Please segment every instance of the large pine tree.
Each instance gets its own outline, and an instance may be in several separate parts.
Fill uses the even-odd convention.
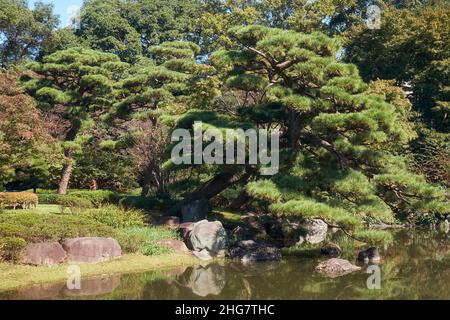
[[[239,183],[244,184],[247,195],[258,201],[266,211],[294,219],[322,218],[330,225],[337,226],[353,237],[366,241],[384,241],[385,234],[365,229],[368,222],[394,223],[396,215],[402,214],[412,217],[416,215],[443,216],[450,208],[445,202],[445,190],[427,184],[423,177],[411,173],[405,160],[395,152],[396,148],[407,143],[411,136],[410,126],[401,105],[387,102],[387,97],[377,93],[361,80],[358,70],[354,65],[342,63],[337,58],[340,51],[339,42],[320,33],[305,34],[258,26],[232,28],[228,34],[235,43],[226,50],[216,52],[209,58],[223,80],[223,95],[212,107],[188,111],[183,117],[173,119],[176,128],[192,128],[194,121],[203,121],[205,127],[223,130],[234,127],[277,129],[281,130],[280,152],[281,162],[280,173],[270,178],[258,174],[261,167],[249,165],[218,165],[209,171],[213,176],[170,212],[177,212],[185,203],[202,198],[210,199],[229,187]],[[224,101],[228,101],[228,108],[223,108]]]
[[[61,123],[58,138],[62,143],[66,160],[62,170],[58,193],[66,194],[73,166],[73,157],[75,152],[80,151],[82,144],[90,138],[89,131],[102,116],[108,112],[114,101],[115,93],[115,85],[128,65],[122,62],[116,55],[83,48],[73,48],[59,51],[44,58],[42,63],[35,62],[30,66],[33,72],[31,76],[23,77],[24,84],[29,93],[38,101],[38,106],[45,112],[52,115]]]

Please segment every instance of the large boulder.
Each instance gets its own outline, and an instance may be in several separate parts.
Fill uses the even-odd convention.
[[[162,246],[169,248],[178,253],[185,253],[189,252],[189,250],[183,241],[170,239],[166,239],[162,240],[156,241],[156,243]]]
[[[302,244],[302,243],[306,242],[310,244],[317,244],[325,240],[327,235],[328,225],[323,221],[319,219],[312,219],[302,226],[305,235],[300,237],[298,244]]]
[[[206,199],[200,199],[187,204],[182,207],[181,212],[182,218],[182,222],[195,222],[200,221],[206,219],[207,215],[209,211],[209,201]]]
[[[25,264],[38,265],[55,265],[64,262],[66,257],[66,253],[61,245],[57,242],[49,242],[47,243],[33,243],[28,245],[22,258],[21,262]]]
[[[210,222],[206,220],[202,220],[202,221],[195,223],[189,235],[189,244],[191,249],[195,251],[201,251],[205,249],[213,255],[215,255],[224,250],[226,250],[227,242],[227,234],[221,222],[220,221]]]
[[[263,243],[259,243],[252,240],[246,240],[238,243],[237,246],[230,250],[230,257],[233,259],[238,259],[245,263],[257,261],[266,261],[277,260],[281,259],[281,251],[276,247]]]
[[[121,257],[121,248],[118,242],[114,239],[110,238],[88,237],[78,238],[70,239],[64,242],[63,247],[67,253],[69,263],[96,263],[110,261]]]
[[[337,258],[333,258],[322,262],[315,268],[316,271],[329,277],[333,278],[341,276],[352,273],[361,269],[361,268],[353,264],[346,260]]]
[[[375,247],[371,247],[366,250],[359,252],[358,257],[358,261],[366,263],[375,264],[379,264],[381,261],[381,256],[378,249]]]

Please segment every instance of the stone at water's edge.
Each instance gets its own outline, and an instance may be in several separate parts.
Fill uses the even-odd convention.
[[[341,248],[336,244],[330,242],[321,248],[321,253],[331,258],[337,258],[341,256],[342,252]]]
[[[64,262],[66,257],[66,253],[61,245],[57,242],[51,242],[47,243],[33,243],[28,245],[22,258],[22,264],[41,265],[55,265]]]
[[[186,222],[188,223],[183,223],[179,225],[178,229],[180,234],[185,241],[188,242],[189,236],[194,227],[194,223],[190,222]]]
[[[178,253],[185,253],[189,252],[189,250],[183,241],[170,239],[166,239],[162,240],[156,241],[157,244],[167,247]]]
[[[183,206],[181,210],[182,220],[183,224],[185,222],[195,222],[200,221],[206,219],[207,215],[209,211],[209,201],[205,199],[200,199]]]
[[[175,216],[168,216],[170,217],[165,217],[162,224],[166,227],[170,228],[171,229],[175,229],[179,228],[180,224],[180,218]]]
[[[121,257],[121,248],[118,242],[114,239],[110,238],[88,237],[78,238],[70,239],[64,242],[63,247],[67,253],[68,261],[72,263],[96,263],[109,261]]]
[[[236,247],[230,250],[230,257],[233,259],[239,259],[244,263],[256,261],[266,261],[277,260],[281,259],[281,252],[278,248],[262,243],[258,243],[252,240],[246,240],[238,243]]]
[[[192,251],[192,254],[199,259],[203,261],[208,261],[213,259],[213,258],[208,251],[209,250],[204,249],[200,251]]]
[[[210,253],[214,255],[227,248],[227,234],[221,222],[219,221],[211,222],[204,220],[194,224],[193,228],[189,235],[189,247],[195,251],[201,251],[205,249]]]
[[[358,257],[358,261],[365,262],[363,263],[368,263],[377,264],[381,262],[381,257],[379,251],[376,247],[371,247],[366,250],[359,252]]]
[[[307,223],[303,226],[302,227],[305,231],[306,235],[300,237],[298,244],[301,244],[306,241],[308,243],[313,244],[317,244],[325,240],[326,238],[327,233],[328,229],[328,225],[323,221],[319,219],[313,219]]]
[[[337,258],[333,258],[322,262],[315,268],[316,271],[329,277],[333,278],[345,275],[361,270],[361,268],[353,264],[346,260]]]

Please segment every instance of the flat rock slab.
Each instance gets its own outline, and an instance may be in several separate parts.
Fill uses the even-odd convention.
[[[345,275],[361,270],[361,268],[353,264],[346,260],[337,258],[333,258],[322,262],[315,268],[316,271],[329,277],[333,278]]]
[[[46,243],[33,243],[28,245],[22,258],[22,264],[39,265],[54,265],[62,263],[66,258],[66,253],[61,245],[57,242],[50,242]]]
[[[121,257],[121,248],[117,240],[110,238],[88,237],[76,238],[67,240],[62,244],[67,253],[68,261],[71,263],[96,263],[110,261]]]
[[[176,252],[182,253],[186,253],[190,251],[189,250],[183,241],[176,240],[170,239],[166,239],[164,240],[160,240],[155,242],[160,245],[171,249]]]

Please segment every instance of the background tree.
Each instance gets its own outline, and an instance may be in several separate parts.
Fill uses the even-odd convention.
[[[80,27],[77,33],[92,49],[101,50],[109,53],[113,53],[120,57],[123,61],[133,62],[136,57],[142,53],[142,49],[140,35],[132,26],[126,15],[126,2],[121,0],[109,0],[105,1],[89,0],[84,2],[80,15]]]
[[[35,74],[31,77],[24,77],[25,86],[29,93],[33,95],[39,103],[39,107],[47,113],[53,114],[57,119],[63,121],[57,133],[58,138],[62,143],[66,160],[62,170],[58,193],[66,194],[73,166],[73,159],[74,153],[81,150],[81,145],[89,139],[89,131],[112,104],[114,96],[114,85],[128,65],[121,62],[118,56],[88,49],[74,48],[57,52],[44,58],[42,63],[34,63],[31,67]]]
[[[58,150],[52,138],[49,134],[46,124],[41,116],[41,112],[37,109],[33,100],[17,87],[18,74],[4,71],[0,71],[0,188],[5,187],[9,183],[13,181],[20,181],[11,187],[16,190],[35,187],[41,181],[47,177],[48,173],[49,167],[58,163],[58,159],[55,155]],[[35,180],[32,184],[31,180]]]
[[[120,140],[124,141],[131,146],[131,153],[135,158],[139,183],[142,188],[142,194],[147,195],[149,190],[156,187],[157,193],[164,194],[168,193],[168,184],[169,174],[160,168],[166,154],[168,129],[160,124],[161,119],[168,116],[176,117],[183,114],[190,109],[207,104],[218,92],[218,80],[215,76],[207,77],[212,67],[196,62],[196,56],[201,50],[195,43],[175,41],[162,44],[149,49],[153,59],[142,58],[129,70],[128,75],[121,83],[118,91],[117,102],[110,114],[112,121],[119,131],[124,133]]]
[[[29,10],[27,1],[21,0],[0,0],[0,63],[2,67],[6,67],[10,65],[28,58],[35,58],[39,56],[42,48],[51,37],[53,32],[59,23],[58,17],[53,14],[53,5],[40,2],[34,3],[34,9]]]

